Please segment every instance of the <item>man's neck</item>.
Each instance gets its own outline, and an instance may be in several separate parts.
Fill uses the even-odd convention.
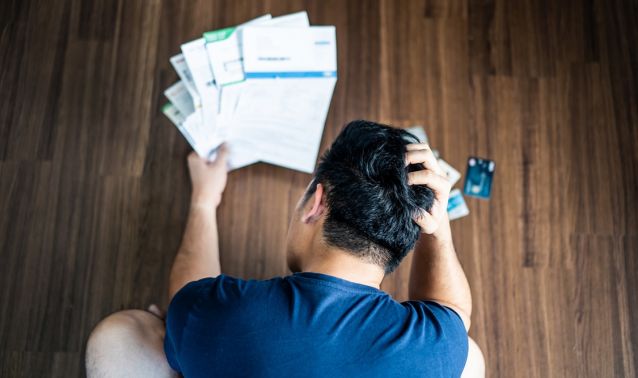
[[[311,260],[304,264],[302,268],[302,272],[311,272],[324,274],[336,277],[352,282],[374,287],[379,288],[384,276],[384,270],[375,264],[364,262],[359,258],[345,251],[333,248],[323,248],[317,253],[312,254]]]

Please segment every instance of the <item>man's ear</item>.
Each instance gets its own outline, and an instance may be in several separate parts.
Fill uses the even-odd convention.
[[[301,219],[303,223],[311,223],[315,222],[320,219],[324,212],[326,208],[324,197],[324,188],[322,184],[318,183],[315,190],[314,194],[312,196],[307,202],[311,207],[304,206],[304,212]]]

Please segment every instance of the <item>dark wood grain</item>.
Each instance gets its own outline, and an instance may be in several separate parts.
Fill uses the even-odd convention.
[[[277,15],[307,9],[312,23],[337,25],[339,77],[322,142],[323,151],[349,119],[366,118],[405,127],[424,124],[431,141],[449,163],[463,171],[468,155],[493,158],[498,166],[491,201],[467,200],[472,214],[452,223],[458,251],[474,292],[473,336],[485,352],[489,377],[632,377],[638,374],[638,238],[638,5],[631,1],[574,0],[566,1],[316,0],[248,1],[107,0],[7,1],[0,4],[0,376],[81,376],[85,339],[98,320],[113,311],[157,303],[166,307],[167,276],[186,218],[190,191],[184,158],[190,148],[160,111],[163,90],[177,79],[167,59],[178,51],[179,44],[199,36],[203,31],[232,25],[267,12]],[[289,216],[311,176],[259,163],[231,174],[219,214],[222,268],[227,273],[252,279],[287,274],[284,247]],[[409,258],[382,286],[398,299],[406,299]]]

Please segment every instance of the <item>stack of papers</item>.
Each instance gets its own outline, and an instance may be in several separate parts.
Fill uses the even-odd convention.
[[[310,26],[307,13],[300,12],[275,18],[268,14],[235,27],[205,32],[201,38],[182,44],[180,53],[170,60],[180,79],[164,92],[169,101],[163,108],[163,112],[175,125],[198,154],[205,158],[212,159],[218,146],[224,142],[230,146],[229,169],[235,169],[261,161],[309,173],[314,169],[325,122],[337,76],[336,39],[334,26]]]

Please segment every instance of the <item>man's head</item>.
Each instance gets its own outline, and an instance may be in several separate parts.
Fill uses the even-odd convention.
[[[349,253],[368,263],[376,264],[387,272],[391,272],[414,246],[421,230],[413,220],[414,215],[422,209],[429,210],[433,202],[433,193],[428,187],[408,185],[407,173],[423,167],[405,165],[405,145],[412,143],[419,143],[417,139],[406,131],[367,121],[353,121],[347,125],[322,157],[314,177],[299,204],[296,213],[291,222],[288,240],[288,260],[291,270],[296,271],[301,269],[302,261],[313,248],[313,243],[317,238],[326,245]]]

